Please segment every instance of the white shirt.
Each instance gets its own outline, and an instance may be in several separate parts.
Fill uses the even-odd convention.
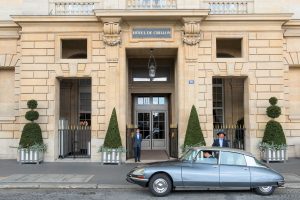
[[[223,139],[219,139],[220,148],[221,147],[223,147]]]

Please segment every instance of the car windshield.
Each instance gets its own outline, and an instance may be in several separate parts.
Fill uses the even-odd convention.
[[[197,154],[197,150],[194,149],[190,149],[184,153],[180,158],[179,160],[184,161],[189,161],[193,160],[193,159]]]

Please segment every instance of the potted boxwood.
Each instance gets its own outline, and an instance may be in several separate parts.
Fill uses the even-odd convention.
[[[268,107],[266,112],[268,116],[272,119],[267,122],[262,141],[259,145],[259,146],[261,153],[261,158],[268,163],[271,161],[284,161],[284,163],[287,159],[287,148],[285,135],[283,131],[282,127],[280,123],[274,120],[274,119],[279,117],[281,114],[281,108],[276,105],[278,101],[276,97],[271,97],[268,102],[272,105]]]
[[[191,110],[188,122],[184,143],[182,148],[184,152],[190,148],[196,146],[205,146],[206,144],[203,135],[200,125],[198,116],[197,111],[194,105],[193,105]]]
[[[36,109],[38,104],[36,100],[30,100],[27,102],[27,106],[30,110],[26,112],[25,117],[30,122],[26,124],[25,125],[22,131],[21,139],[20,140],[18,149],[19,157],[19,162],[22,163],[36,163],[38,164],[43,161],[44,156],[44,152],[47,150],[47,146],[43,143],[42,132],[40,127],[38,123],[33,122],[39,118],[39,113],[33,109]]]
[[[101,164],[107,163],[112,164],[121,164],[122,158],[121,160],[122,156],[121,154],[125,151],[122,145],[119,129],[118,124],[116,112],[115,108],[114,108],[111,115],[107,132],[105,138],[103,146],[99,147],[99,152],[101,152]]]

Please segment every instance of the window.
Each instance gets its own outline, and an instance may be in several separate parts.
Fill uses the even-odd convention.
[[[156,104],[162,105],[166,103],[166,101],[165,97],[153,97],[153,102],[151,103],[158,105]]]
[[[219,58],[241,58],[242,56],[242,38],[216,38],[216,57]]]
[[[87,39],[61,39],[61,58],[64,59],[87,59]]]
[[[201,152],[200,150],[195,158],[195,162],[198,163],[215,164],[219,163],[218,162],[218,158],[219,152],[217,151],[211,151],[201,150]]]
[[[246,162],[244,155],[238,153],[228,152],[224,152],[224,150],[221,154],[221,159],[220,163],[224,165],[238,165],[245,166],[247,165]]]
[[[82,79],[80,80],[79,81],[80,89],[79,94],[79,98],[80,102],[79,106],[80,112],[80,125],[85,126],[90,126],[91,124],[91,79]]]
[[[224,120],[224,92],[223,83],[223,79],[219,78],[213,78],[213,120],[214,128],[220,128],[223,126]]]
[[[140,105],[146,105],[150,104],[150,97],[138,97],[137,100],[137,104]]]
[[[15,86],[14,82],[15,78],[15,71],[13,70],[0,70],[0,116],[3,117],[14,117],[15,113],[15,106],[14,102],[15,94]]]
[[[300,108],[299,110],[300,104],[300,92],[299,87],[300,89],[300,83],[299,79],[300,75],[300,70],[299,66],[295,66],[297,67],[290,67],[289,70],[288,76],[289,76],[288,80],[289,92],[288,99],[289,97],[289,118],[292,119],[296,119],[300,117]]]

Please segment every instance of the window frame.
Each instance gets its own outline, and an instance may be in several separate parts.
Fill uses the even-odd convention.
[[[212,61],[215,62],[248,62],[248,61],[249,53],[248,55],[249,50],[248,41],[249,41],[248,36],[246,33],[240,33],[228,32],[230,33],[220,34],[221,33],[213,34],[212,37]],[[233,58],[218,58],[217,55],[217,44],[216,40],[220,38],[225,39],[241,39],[241,57]]]
[[[81,35],[57,35],[55,39],[55,61],[58,63],[86,63],[91,62],[92,51],[91,44],[91,36],[89,35],[83,34]],[[72,40],[72,39],[76,40],[81,39],[86,39],[87,41],[87,58],[81,58],[77,59],[72,58],[70,59],[66,58],[62,58],[62,40]]]
[[[220,84],[214,84],[213,82],[213,89],[212,93],[213,92],[215,87],[221,88],[222,90],[222,107],[214,107],[214,105],[213,106],[213,111],[216,109],[221,109],[222,111],[222,127],[224,124],[224,79],[220,78],[213,77],[213,79],[221,79],[222,81],[222,83]],[[212,103],[214,104],[214,92],[212,95],[212,101],[213,101]],[[215,119],[214,117],[214,111],[213,113],[213,125],[215,124],[214,119]]]
[[[198,156],[201,152],[208,151],[214,152],[216,155],[220,155],[220,151],[218,150],[212,150],[200,149],[197,153],[195,157],[193,159],[193,163],[198,164],[204,164],[215,165],[219,165],[220,163],[220,159],[219,161],[220,156],[216,157],[215,156],[216,163],[202,162],[198,162],[197,163],[198,159],[197,160]]]

